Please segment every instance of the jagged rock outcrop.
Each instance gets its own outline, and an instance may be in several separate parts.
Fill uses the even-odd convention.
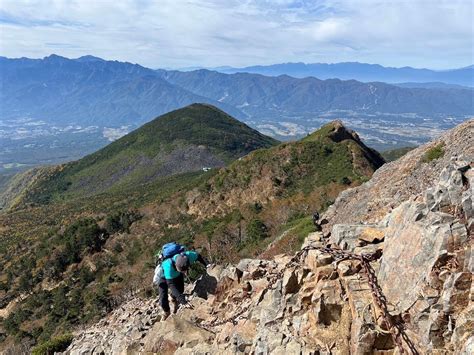
[[[209,270],[207,280],[193,287],[207,298],[190,297],[194,310],[182,309],[165,321],[161,321],[160,311],[154,300],[132,300],[93,327],[78,333],[67,354],[120,353],[203,354],[395,354],[400,352],[395,340],[399,339],[406,353],[435,354],[472,354],[474,350],[474,286],[472,280],[474,268],[473,238],[474,216],[474,142],[471,134],[474,121],[469,121],[439,139],[445,141],[445,156],[430,162],[420,161],[427,149],[420,148],[406,158],[387,166],[382,174],[376,173],[375,179],[343,195],[336,203],[340,210],[332,208],[324,216],[328,221],[323,231],[310,234],[303,245],[303,251],[294,256],[279,255],[272,260],[245,259],[235,266],[215,266]],[[375,276],[386,299],[386,305],[391,315],[390,321],[403,329],[403,338],[393,337],[380,307],[381,297],[374,292]],[[368,259],[355,258],[343,260],[321,248],[329,245],[334,249],[361,255],[375,255]],[[383,192],[382,185],[388,184],[389,166],[393,169],[393,184],[398,187],[387,186],[388,192]],[[356,207],[360,209],[345,218],[339,214]],[[370,263],[373,275],[368,274],[364,262]],[[423,176],[420,186],[414,183]],[[392,196],[393,203],[384,205]]]
[[[403,202],[414,196],[419,196],[427,189],[434,186],[442,169],[447,166],[452,158],[464,155],[468,160],[474,156],[474,119],[470,119],[444,134],[435,140],[411,151],[396,161],[384,165],[375,172],[370,181],[358,187],[343,191],[324,216],[330,222],[323,227],[326,233],[330,232],[335,224],[355,224],[376,223],[381,221],[387,213],[398,206]],[[441,144],[445,154],[427,163],[423,161],[426,153]]]
[[[428,352],[440,349],[454,353],[472,353],[474,338],[474,321],[473,312],[474,288],[472,282],[474,260],[472,235],[474,231],[474,219],[472,198],[474,190],[474,166],[472,161],[454,160],[441,173],[438,183],[433,187],[426,190],[422,196],[414,196],[401,204],[385,217],[379,224],[359,225],[335,225],[332,231],[331,240],[344,248],[355,250],[367,242],[367,234],[378,235],[373,241],[383,240],[383,244],[375,244],[384,249],[377,277],[385,295],[393,307],[392,312],[401,316],[406,322],[410,336],[419,348]]]

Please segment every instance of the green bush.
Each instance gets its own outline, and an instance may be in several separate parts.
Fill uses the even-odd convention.
[[[405,147],[389,150],[388,150],[381,152],[381,154],[387,163],[388,162],[394,161],[400,158],[412,150],[416,148],[417,147],[410,146],[409,147]]]
[[[196,280],[200,277],[205,274],[206,270],[206,269],[201,263],[197,262],[192,264],[191,265],[191,266],[187,275],[187,276],[191,282],[197,281]]]
[[[251,209],[254,213],[258,214],[259,213],[263,210],[263,205],[259,202],[257,201],[252,204],[251,205]]]
[[[249,242],[258,242],[268,237],[268,229],[266,225],[259,219],[254,219],[250,221],[251,222],[247,225],[246,230],[247,238]]]
[[[48,341],[37,346],[32,349],[32,355],[51,355],[57,352],[61,352],[65,351],[70,344],[72,342],[73,338],[72,334],[66,334],[53,338]]]
[[[339,182],[340,184],[345,185],[349,185],[351,184],[351,180],[347,177],[342,177]]]
[[[8,333],[12,335],[18,334],[21,330],[20,329],[20,325],[30,317],[32,313],[29,309],[20,308],[19,309],[14,312],[13,312],[6,318],[2,322],[4,327],[7,332]]]
[[[428,150],[424,155],[422,159],[422,161],[426,163],[440,158],[443,157],[445,152],[444,148],[444,144],[443,142]]]
[[[141,214],[134,210],[129,211],[119,212],[114,214],[107,217],[105,225],[105,229],[111,234],[117,233],[118,232],[122,233],[123,232],[130,233],[130,226],[136,221],[142,218]]]
[[[135,265],[138,260],[142,255],[142,246],[140,242],[136,240],[130,245],[127,251],[126,258],[126,259],[129,265]]]

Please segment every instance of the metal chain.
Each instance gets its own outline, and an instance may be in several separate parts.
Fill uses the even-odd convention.
[[[232,316],[228,318],[223,320],[218,321],[220,320],[216,317],[213,321],[207,322],[201,322],[203,323],[196,322],[195,325],[199,327],[215,334],[215,331],[211,328],[217,327],[223,325],[227,323],[231,323],[234,325],[236,325],[240,319],[244,319],[248,317],[240,317],[246,312],[247,312],[251,304],[250,303],[245,307],[241,308],[237,313]],[[247,297],[249,298],[249,294],[247,293]]]
[[[388,310],[388,304],[387,300],[380,287],[374,270],[369,261],[364,258],[364,256],[361,256],[360,260],[368,279],[368,283],[371,290],[374,301],[377,306],[381,312],[383,320],[388,330],[389,330],[393,340],[399,349],[401,353],[404,353],[402,339],[403,333],[407,338],[404,327],[400,322],[396,322],[393,317]],[[411,341],[407,343],[413,354],[418,354]]]
[[[316,250],[330,255],[338,262],[345,260],[355,260],[360,262],[367,276],[370,289],[375,303],[381,312],[382,318],[391,335],[394,342],[402,355],[405,351],[403,345],[402,338],[405,341],[412,354],[418,355],[419,353],[413,343],[406,334],[404,325],[399,321],[395,320],[388,310],[388,302],[380,287],[374,270],[370,263],[380,258],[382,253],[378,252],[359,255],[345,250],[328,247],[308,246],[299,251],[287,262],[283,268],[269,277],[266,275],[269,284],[275,284],[278,280],[282,279],[286,271],[292,267],[298,267],[303,259],[310,250]],[[197,326],[213,333],[215,333],[212,328],[223,325],[227,323],[237,324],[238,320],[246,318],[241,316],[249,310],[250,304],[242,308],[234,315],[224,320],[220,320],[217,318],[210,322],[196,323]],[[246,292],[246,299],[250,294]]]

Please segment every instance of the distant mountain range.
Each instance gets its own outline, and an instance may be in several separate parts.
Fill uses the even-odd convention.
[[[104,60],[90,55],[76,59],[70,59],[54,55],[42,59],[8,59],[0,56],[0,79],[2,87],[0,91],[0,114],[2,118],[32,117],[59,124],[102,125],[116,126],[129,124],[140,125],[163,113],[197,102],[206,102],[222,108],[239,117],[238,111],[225,104],[190,92],[159,78],[154,71],[135,64]]]
[[[185,72],[160,70],[154,71],[136,64],[108,61],[92,56],[71,59],[53,55],[42,59],[11,59],[0,57],[1,100],[0,114],[2,118],[34,117],[51,122],[86,125],[93,124],[111,125],[132,124],[137,126],[159,115],[195,102],[209,103],[218,107],[238,118],[247,118],[258,121],[261,116],[271,116],[278,120],[281,115],[308,113],[320,113],[330,110],[349,110],[365,112],[402,113],[467,115],[474,114],[472,102],[473,94],[470,90],[448,90],[416,88],[403,88],[378,82],[364,83],[353,80],[344,81],[339,79],[321,80],[314,78],[297,79],[289,76],[270,77],[257,74],[224,74],[207,70]]]
[[[207,70],[200,70],[188,72],[158,70],[159,76],[168,82],[186,90],[237,108],[252,118],[275,116],[281,113],[291,114],[320,113],[335,110],[350,110],[371,113],[383,112],[400,114],[408,112],[427,115],[438,114],[467,114],[474,113],[472,104],[473,92],[469,90],[450,90],[415,88],[405,88],[378,82],[364,83],[353,80],[346,81],[335,79],[320,80],[316,78],[310,77],[299,79],[284,75],[273,77],[247,73],[225,74]]]
[[[321,79],[326,79],[337,78],[343,80],[348,80],[352,79],[365,82],[379,81],[389,83],[415,82],[419,83],[432,82],[440,82],[448,84],[453,84],[465,86],[474,86],[474,65],[462,68],[449,70],[440,70],[420,69],[409,67],[393,68],[395,67],[386,67],[376,64],[371,64],[355,62],[333,63],[314,63],[310,64],[302,63],[286,63],[262,66],[251,66],[239,68],[229,67],[220,67],[212,69],[220,72],[230,74],[241,72],[259,74],[270,76],[288,75],[296,78],[313,77]]]
[[[158,116],[194,103],[206,103],[218,108],[265,134],[281,140],[294,140],[302,137],[334,119],[342,119],[347,126],[358,131],[365,142],[378,149],[421,144],[474,114],[474,90],[447,84],[429,83],[392,85],[380,82],[366,83],[354,80],[327,79],[323,80],[314,77],[298,78],[282,75],[276,77],[249,73],[226,74],[208,70],[184,71],[154,70],[130,63],[105,60],[91,56],[72,59],[52,55],[42,59],[10,59],[0,56],[0,172],[32,165],[58,163],[78,158],[92,152]]]
[[[416,88],[437,89],[463,89],[474,90],[474,87],[465,86],[454,84],[448,84],[440,82],[420,82],[422,83],[414,82],[406,82],[404,83],[395,83],[394,85],[401,87],[408,88]]]

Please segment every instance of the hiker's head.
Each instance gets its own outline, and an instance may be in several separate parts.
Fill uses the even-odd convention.
[[[189,265],[190,265],[188,257],[185,255],[178,255],[176,258],[175,262],[176,270],[180,272],[184,272],[185,273],[189,269]]]

